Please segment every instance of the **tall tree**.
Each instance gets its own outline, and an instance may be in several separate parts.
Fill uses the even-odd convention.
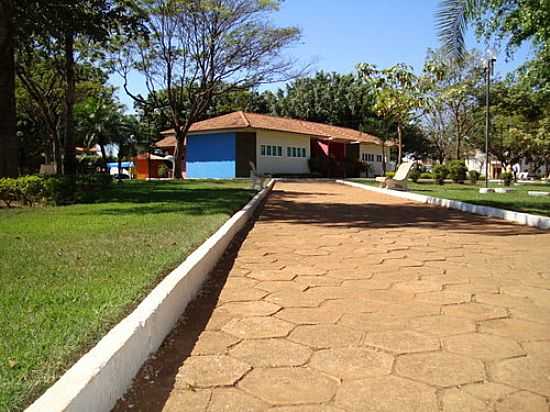
[[[388,122],[395,122],[398,140],[398,154],[397,165],[401,163],[403,156],[403,129],[412,119],[415,111],[421,108],[423,103],[423,98],[417,76],[414,74],[411,67],[404,64],[398,64],[383,70],[376,69],[376,66],[369,64],[359,64],[358,69],[366,81],[373,86],[376,102],[374,108],[378,115],[382,116]]]
[[[15,2],[12,0],[0,0],[0,7],[0,112],[0,177],[10,176],[11,177],[17,176],[19,167],[16,128],[15,78],[15,63],[14,58],[15,36]]]
[[[443,143],[438,147],[442,148],[449,135],[454,136],[455,159],[462,159],[464,154],[463,147],[467,140],[472,137],[477,123],[474,117],[474,113],[478,106],[477,94],[482,82],[482,69],[478,63],[480,59],[477,53],[467,53],[461,61],[448,60],[442,52],[429,50],[424,67],[422,79],[422,85],[427,104],[424,113],[424,120],[432,127],[432,131],[439,135],[432,135],[438,143]],[[439,160],[444,154],[440,153]]]
[[[272,107],[271,111],[278,115],[352,128],[376,134],[381,134],[378,121],[379,117],[375,112],[373,107],[375,102],[371,87],[355,74],[328,73],[321,71],[311,77],[301,78],[287,84],[285,90],[279,90],[276,94],[272,94],[271,103]]]
[[[125,40],[129,46],[117,55],[117,68],[123,78],[125,91],[135,100],[145,105],[152,102],[153,108],[165,110],[169,113],[169,120],[176,133],[177,140],[174,176],[181,179],[186,135],[191,125],[204,114],[213,98],[238,90],[246,89],[264,83],[284,80],[296,75],[290,72],[293,62],[283,57],[282,51],[299,38],[299,32],[295,27],[276,28],[269,22],[269,15],[279,7],[280,0],[142,0],[138,3],[148,17],[146,23],[147,36]],[[132,92],[129,87],[128,76],[131,71],[136,69],[144,75],[150,101],[138,94]],[[160,92],[165,93],[166,99],[161,98]]]
[[[17,1],[16,11],[18,49],[31,48],[39,48],[44,54],[57,61],[57,68],[63,80],[64,91],[63,114],[63,168],[65,174],[71,175],[76,173],[76,161],[74,127],[74,106],[76,102],[76,86],[78,81],[77,60],[89,51],[101,49],[107,46],[113,33],[136,28],[139,21],[139,16],[129,2],[122,0],[84,0],[78,1],[58,0]]]

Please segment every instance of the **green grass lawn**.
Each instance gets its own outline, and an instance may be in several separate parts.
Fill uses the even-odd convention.
[[[124,182],[98,195],[94,203],[68,206],[27,209],[0,209],[0,312],[2,316],[0,327],[0,411],[20,410],[36,397],[116,323],[122,319],[169,271],[175,267],[253,196],[249,181],[187,181],[183,182]]]
[[[462,184],[447,183],[443,185],[431,183],[417,183],[409,182],[409,189],[413,192],[435,197],[463,201],[469,203],[483,205],[529,213],[550,216],[550,197],[533,197],[528,195],[526,191],[550,191],[550,184],[526,184],[512,185],[513,193],[501,194],[496,193],[482,194],[479,193],[479,188],[483,186],[482,182],[475,186],[468,183]],[[378,185],[373,180],[357,179],[353,181],[371,185]],[[501,185],[491,184],[491,187],[504,187]]]

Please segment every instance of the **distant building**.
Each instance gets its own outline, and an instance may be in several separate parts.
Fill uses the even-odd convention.
[[[372,175],[381,175],[383,156],[388,156],[389,149],[383,151],[383,142],[378,137],[352,129],[293,119],[243,112],[235,112],[216,117],[193,124],[188,134],[185,151],[185,164],[186,178],[223,178],[250,177],[250,163],[254,164],[258,173],[276,175],[307,175],[311,173],[309,159],[315,159],[330,167],[329,173],[330,177],[342,177],[346,175],[346,162],[351,162],[368,164]],[[154,144],[167,154],[173,154],[176,142],[174,130],[167,130],[162,133],[164,137]]]

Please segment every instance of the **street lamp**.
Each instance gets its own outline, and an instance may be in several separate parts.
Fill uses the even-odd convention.
[[[484,62],[484,69],[486,85],[486,113],[485,136],[485,153],[486,157],[485,166],[485,191],[480,190],[480,192],[488,192],[489,175],[489,145],[490,123],[490,91],[491,77],[493,74],[494,69],[494,65],[496,61],[496,52],[493,48],[489,48],[486,52]]]

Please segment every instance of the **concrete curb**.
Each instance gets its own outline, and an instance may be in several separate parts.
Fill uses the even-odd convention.
[[[472,204],[459,201],[439,198],[428,196],[410,192],[405,192],[381,188],[343,180],[338,180],[335,182],[358,188],[414,201],[447,208],[454,209],[469,213],[499,218],[511,222],[517,223],[542,229],[550,229],[550,218],[538,215],[512,211],[493,207]]]
[[[245,207],[236,213],[196,250],[179,266],[164,278],[139,305],[136,309],[112,329],[87,353],[74,364],[65,374],[28,408],[26,412],[58,412],[62,411],[95,412],[110,411],[120,397],[126,392],[134,377],[150,354],[156,351],[176,323],[188,304],[195,296],[220,257],[236,234],[241,230],[257,208],[270,192],[276,182],[272,179]]]

